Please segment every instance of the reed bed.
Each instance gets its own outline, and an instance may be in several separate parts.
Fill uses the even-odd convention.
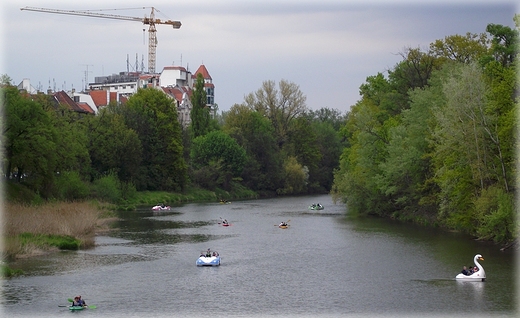
[[[95,233],[98,223],[98,218],[101,213],[100,209],[88,202],[77,202],[67,203],[61,202],[59,203],[52,203],[41,206],[32,206],[10,203],[6,203],[3,208],[3,233],[4,241],[2,254],[9,257],[17,257],[27,255],[41,254],[42,250],[41,246],[36,247],[32,244],[23,243],[19,236],[24,233],[29,233],[37,235],[55,235],[72,237],[81,241],[81,248],[87,248],[93,246]],[[49,247],[47,250],[54,249]]]

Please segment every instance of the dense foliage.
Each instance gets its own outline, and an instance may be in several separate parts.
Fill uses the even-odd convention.
[[[516,172],[514,152],[517,141],[515,137],[518,102],[516,71],[518,31],[508,27],[490,24],[486,30],[488,34],[471,34],[450,36],[432,43],[426,52],[411,48],[402,53],[403,60],[388,72],[387,79],[381,74],[370,76],[360,89],[362,97],[352,108],[342,132],[348,143],[341,156],[340,167],[335,174],[333,193],[335,198],[345,201],[353,212],[385,216],[444,226],[466,232],[476,236],[501,242],[512,240],[517,234],[515,223],[515,178]]]
[[[141,88],[124,103],[112,103],[94,115],[79,115],[63,106],[53,102],[52,95],[31,95],[18,91],[4,76],[3,93],[6,118],[3,134],[5,142],[4,174],[10,186],[8,193],[15,193],[22,186],[36,193],[34,203],[43,200],[80,200],[93,197],[106,201],[121,204],[135,196],[138,191],[158,191],[181,192],[189,185],[219,192],[243,192],[248,189],[262,195],[281,194],[297,194],[329,191],[333,180],[333,169],[337,167],[342,146],[339,133],[344,117],[339,111],[327,109],[315,113],[306,109],[303,94],[295,84],[283,80],[277,93],[280,103],[293,106],[276,105],[271,107],[270,112],[277,115],[270,119],[265,108],[256,110],[246,104],[236,105],[221,117],[212,119],[205,102],[204,80],[199,76],[192,97],[191,125],[183,130],[177,119],[177,110],[173,101],[159,89]],[[274,82],[270,81],[264,87],[273,88]]]

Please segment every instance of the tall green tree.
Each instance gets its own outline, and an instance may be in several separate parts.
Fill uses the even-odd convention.
[[[206,105],[207,100],[207,96],[204,85],[204,79],[201,73],[198,73],[195,85],[191,99],[192,107],[190,115],[191,119],[191,123],[190,125],[192,134],[192,138],[196,138],[203,135],[207,134],[210,130],[210,118],[209,109]]]
[[[518,53],[518,39],[519,31],[515,29],[511,29],[510,27],[496,24],[488,24],[486,31],[492,36],[491,43],[491,50],[494,58],[504,66],[510,66],[515,59]]]
[[[257,112],[244,105],[235,104],[226,114],[223,130],[236,140],[238,144],[246,150],[247,156],[247,161],[241,175],[243,180],[243,184],[249,188],[258,191],[275,191],[282,186],[282,176],[283,170],[281,154],[278,147],[274,133],[274,129],[269,120]]]
[[[113,109],[126,106],[118,105],[109,105],[109,107],[101,110],[96,117],[92,118],[88,123],[89,133],[89,147],[90,157],[92,161],[92,181],[100,177],[115,173],[120,181],[125,182],[133,182],[139,170],[140,165],[142,161],[142,148],[140,139],[136,131],[127,127],[122,113]]]
[[[284,151],[289,157],[293,157],[297,159],[298,163],[305,167],[308,175],[305,190],[322,191],[322,189],[318,181],[319,169],[318,171],[320,161],[322,157],[317,140],[317,135],[314,129],[315,127],[310,120],[302,116],[292,121],[291,126],[290,133],[288,137],[288,141],[284,147]]]
[[[56,141],[57,171],[61,172],[68,171],[76,171],[83,180],[88,180],[89,169],[91,165],[91,161],[88,150],[88,136],[89,132],[84,123],[94,116],[88,115],[78,114],[63,106],[59,106],[58,110],[52,112],[53,124],[56,129],[57,137]]]
[[[234,177],[240,177],[246,161],[246,151],[231,137],[227,134],[221,131],[212,131],[205,135],[198,137],[193,140],[191,151],[191,159],[193,168],[203,173],[209,170],[205,167],[209,167],[212,174],[216,180],[210,180],[215,185],[222,186],[225,190],[230,190],[231,182]],[[209,181],[204,181],[209,185]],[[196,172],[195,174],[201,176]]]
[[[334,200],[341,200],[347,203],[350,211],[357,213],[375,214],[384,215],[393,210],[393,203],[387,200],[387,196],[378,189],[377,177],[380,173],[380,164],[387,158],[388,130],[392,125],[380,120],[389,116],[383,111],[369,98],[364,98],[352,107],[346,124],[341,133],[348,139],[349,147],[344,149],[340,161],[340,168],[335,172],[333,189],[332,193]]]
[[[430,53],[443,61],[445,60],[468,64],[469,63],[478,61],[482,57],[488,54],[488,49],[489,41],[485,33],[477,34],[468,32],[464,35],[455,35],[447,36],[443,39],[436,40],[430,44]]]
[[[285,80],[281,80],[277,89],[275,81],[264,81],[261,88],[256,91],[245,96],[245,105],[265,116],[271,121],[275,131],[279,147],[282,148],[285,142],[287,142],[292,120],[305,114],[307,110],[306,101],[306,97],[296,84]]]
[[[304,193],[307,189],[308,181],[309,177],[308,172],[308,168],[300,164],[296,158],[292,156],[287,156],[284,161],[284,187],[278,190],[278,194],[291,195]]]
[[[335,129],[332,123],[325,121],[315,121],[311,123],[316,135],[317,152],[321,154],[321,157],[317,165],[317,169],[313,178],[318,186],[319,192],[324,191],[328,193],[331,190],[333,182],[333,173],[339,166],[339,160],[344,144],[341,139],[339,131]]]
[[[129,98],[124,112],[126,125],[138,133],[143,152],[143,159],[136,177],[135,185],[138,190],[182,191],[187,184],[187,166],[183,156],[183,148],[181,127],[177,119],[177,110],[174,102],[161,91],[151,88],[141,89]]]
[[[22,97],[15,86],[7,86],[2,88],[2,98],[6,121],[3,128],[3,138],[5,145],[5,159],[4,174],[8,179],[23,183],[36,192],[40,193],[44,197],[51,196],[57,164],[57,140],[58,134],[53,124],[52,114],[46,111],[37,103],[28,98]]]
[[[39,96],[34,97],[25,93],[19,93],[16,87],[8,85],[2,87],[2,98],[6,121],[3,127],[3,134],[5,145],[5,159],[4,173],[7,178],[24,184],[44,198],[52,198],[57,196],[60,191],[57,187],[56,178],[64,175],[71,171],[77,173],[78,177],[86,177],[90,166],[90,160],[87,149],[86,131],[82,124],[82,117],[60,105],[54,106],[49,102]]]
[[[338,110],[324,107],[317,110],[311,110],[307,113],[307,117],[310,121],[310,123],[316,136],[317,151],[321,154],[321,158],[318,163],[316,172],[309,172],[311,180],[314,180],[319,188],[318,192],[324,191],[328,192],[332,189],[333,179],[334,178],[333,171],[339,167],[339,161],[342,150],[348,143],[341,137],[340,130],[345,124],[347,116]]]

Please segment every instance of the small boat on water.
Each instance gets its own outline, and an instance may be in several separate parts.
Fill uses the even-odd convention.
[[[209,248],[206,252],[202,252],[196,262],[197,267],[198,266],[219,266],[221,261],[221,259],[219,253],[215,251],[211,251]]]
[[[75,299],[70,298],[67,300],[73,304],[67,306],[65,305],[59,305],[59,307],[66,307],[70,310],[72,311],[76,311],[83,310],[88,308],[90,309],[94,309],[98,307],[94,305],[87,305],[83,302],[78,301],[78,297],[73,298]]]
[[[231,224],[226,220],[228,219],[222,219],[224,218],[220,217],[221,220],[222,221],[217,224],[222,224],[222,226],[228,226]]]
[[[170,206],[161,205],[157,205],[151,208],[153,209],[151,210],[156,211],[168,211],[170,210]]]
[[[289,226],[288,222],[290,221],[289,219],[287,222],[283,221],[277,226],[282,229],[287,229]]]
[[[462,273],[460,273],[456,276],[456,280],[467,281],[485,281],[486,277],[486,274],[484,269],[480,263],[479,264],[478,260],[484,260],[482,256],[483,255],[478,254],[474,256],[474,261],[475,265],[478,269],[478,271],[476,271],[470,274],[471,275],[466,275]]]
[[[322,205],[319,203],[315,204],[313,204],[308,207],[311,210],[322,210],[324,209],[323,205]]]

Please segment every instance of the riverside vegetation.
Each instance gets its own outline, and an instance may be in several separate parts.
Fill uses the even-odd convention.
[[[94,246],[94,239],[96,231],[107,229],[111,214],[105,211],[93,202],[60,202],[56,203],[48,203],[38,206],[15,203],[5,203],[3,207],[3,231],[2,257],[8,261],[20,257],[28,257],[61,250],[75,250]],[[3,276],[10,276],[21,274],[20,271],[10,269],[6,264],[2,264]]]

